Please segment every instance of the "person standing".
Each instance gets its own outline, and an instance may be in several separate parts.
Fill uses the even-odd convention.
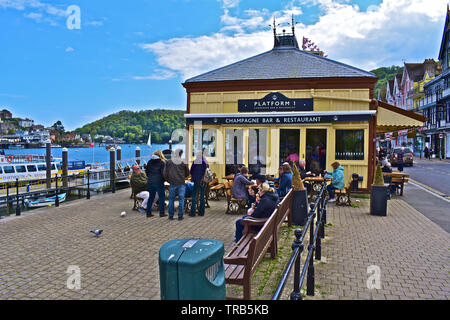
[[[430,152],[427,146],[426,145],[424,151],[425,159],[430,159]]]
[[[195,160],[194,160],[190,170],[191,180],[194,184],[192,195],[192,204],[191,211],[188,216],[195,217],[196,213],[197,200],[197,196],[199,193],[199,216],[203,216],[205,211],[205,193],[206,185],[203,185],[202,182],[203,177],[208,166],[206,159],[203,156],[203,152],[198,152]]]
[[[156,193],[158,194],[160,217],[168,216],[165,213],[165,200],[164,177],[163,172],[164,170],[166,159],[159,149],[152,154],[151,159],[147,162],[146,173],[148,178],[148,182],[149,200],[147,206],[147,217],[153,217],[151,210]]]
[[[334,170],[333,172],[329,173],[325,170],[324,173],[324,178],[331,178],[332,180],[331,184],[327,185],[327,190],[330,196],[328,202],[334,202],[336,201],[334,193],[334,190],[339,190],[344,189],[344,169],[340,164],[340,163],[336,161],[336,162],[332,163],[331,167],[332,166]]]
[[[164,179],[170,184],[169,191],[169,199],[168,210],[169,220],[173,220],[174,214],[174,204],[176,196],[178,196],[179,205],[178,210],[178,220],[182,220],[184,211],[184,200],[186,191],[185,180],[189,175],[189,169],[187,165],[181,158],[184,150],[178,149],[174,151],[174,159],[168,160],[165,165],[163,173],[164,175]]]
[[[401,173],[403,171],[404,163],[404,147],[401,147],[401,148],[397,155],[397,163],[398,169]]]

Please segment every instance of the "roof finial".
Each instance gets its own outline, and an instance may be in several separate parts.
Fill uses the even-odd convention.
[[[295,25],[294,18],[294,14],[292,14],[292,34],[295,35]]]

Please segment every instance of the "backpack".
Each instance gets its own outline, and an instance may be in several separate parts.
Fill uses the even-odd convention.
[[[210,168],[206,168],[205,172],[202,178],[201,183],[203,186],[207,186],[214,178],[213,173]]]

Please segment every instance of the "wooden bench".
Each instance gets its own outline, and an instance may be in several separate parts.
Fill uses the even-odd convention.
[[[352,182],[350,181],[347,187],[346,187],[342,190],[336,190],[334,191],[336,200],[336,205],[341,206],[351,206],[351,194],[352,190],[351,185],[352,187]]]
[[[395,186],[397,191],[400,196],[403,196],[404,186],[409,180],[409,174],[406,174],[398,172],[394,172],[390,173],[388,172],[384,172],[383,175],[391,178],[390,181],[390,187]]]
[[[225,186],[223,183],[219,183],[219,180],[216,178],[215,177],[213,181],[209,183],[208,198],[211,199],[216,200],[220,200],[219,197],[222,196],[226,196],[225,193]]]
[[[248,202],[248,199],[241,199],[233,198],[232,195],[232,191],[231,191],[233,183],[229,181],[224,183],[227,199],[227,207],[226,214],[245,214],[245,210]]]
[[[224,258],[225,266],[225,275],[226,283],[239,285],[243,285],[243,299],[249,300],[251,297],[251,278],[261,260],[262,260],[268,251],[272,259],[275,258],[278,252],[278,234],[283,223],[287,220],[289,227],[292,223],[291,212],[293,190],[291,189],[284,199],[278,205],[270,217],[265,219],[257,219],[250,217],[245,218],[242,222],[244,228],[242,237]],[[252,228],[253,226],[263,226],[257,233]],[[229,297],[227,299],[235,299]]]
[[[225,278],[227,284],[243,285],[243,299],[250,300],[251,296],[251,278],[260,262],[268,251],[272,259],[276,257],[276,253],[274,237],[274,230],[276,226],[277,218],[276,211],[267,219],[259,219],[247,218],[242,221],[244,225],[244,230],[242,238],[236,244],[228,254],[224,257],[225,269]],[[256,233],[252,230],[251,226],[262,226],[260,231]],[[229,300],[234,298],[227,297]]]

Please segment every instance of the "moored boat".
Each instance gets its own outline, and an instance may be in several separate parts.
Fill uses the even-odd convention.
[[[36,207],[42,207],[52,205],[54,205],[56,200],[56,196],[52,196],[54,197],[45,197],[34,200],[25,199],[24,203],[27,207],[31,208]],[[58,194],[58,198],[59,202],[62,202],[66,200],[66,193]]]

